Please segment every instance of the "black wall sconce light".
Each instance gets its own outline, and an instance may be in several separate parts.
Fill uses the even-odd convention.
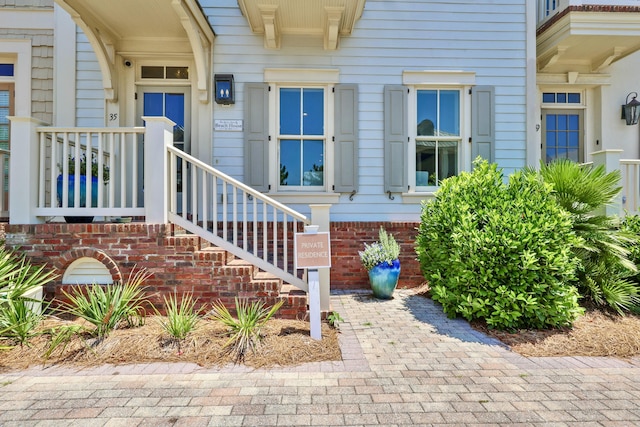
[[[235,104],[234,78],[232,74],[215,74],[214,78],[215,86],[215,102],[219,104],[226,105]]]
[[[627,96],[625,105],[622,105],[622,115],[621,119],[626,120],[626,125],[633,125],[637,124],[640,116],[640,102],[635,99],[639,95],[635,92],[630,92]],[[631,101],[629,101],[629,97],[632,97]]]

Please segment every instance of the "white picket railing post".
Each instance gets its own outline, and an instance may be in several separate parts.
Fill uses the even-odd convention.
[[[144,140],[144,193],[145,219],[147,223],[164,224],[168,222],[168,202],[169,198],[168,191],[168,175],[169,171],[167,146],[173,146],[173,132],[174,122],[164,117],[142,117],[146,124]]]
[[[38,182],[40,173],[38,139],[36,128],[47,124],[31,117],[9,117],[11,124],[11,145],[9,191],[9,219],[11,224],[34,224],[43,223],[44,219],[35,215],[34,211],[38,201]]]
[[[623,150],[617,149],[609,149],[590,153],[593,160],[593,166],[605,165],[604,166],[607,173],[617,170],[620,170],[620,157]],[[612,204],[605,207],[605,215],[622,215],[621,195],[618,195]]]
[[[330,210],[331,204],[314,204],[309,205],[311,210],[311,224],[319,226],[318,231],[323,232],[330,232]],[[320,309],[326,311],[330,311],[330,268],[324,268],[319,270],[320,296]]]

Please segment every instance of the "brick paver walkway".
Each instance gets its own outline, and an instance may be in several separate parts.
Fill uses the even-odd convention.
[[[127,366],[109,366],[79,371],[60,368],[35,369],[0,375],[0,426],[179,426],[276,425],[280,426],[463,425],[625,426],[640,425],[640,360],[625,361],[609,358],[524,358],[510,352],[495,341],[469,328],[466,322],[446,318],[432,302],[407,290],[399,290],[392,301],[374,300],[368,291],[339,293],[332,296],[334,308],[343,316],[341,343],[344,361],[308,364],[286,369],[254,370],[238,367],[205,369],[189,364],[151,364]]]

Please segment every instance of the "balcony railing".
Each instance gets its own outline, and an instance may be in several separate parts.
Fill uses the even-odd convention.
[[[34,213],[39,216],[71,216],[75,215],[92,216],[144,216],[144,207],[139,197],[141,193],[138,183],[142,184],[139,157],[141,151],[144,128],[69,128],[37,127],[39,164],[38,203]]]
[[[12,141],[16,141],[11,154],[10,222],[18,224],[38,224],[49,218],[66,216],[143,217],[147,223],[174,223],[295,286],[305,291],[309,288],[305,279],[294,267],[293,234],[303,231],[310,221],[307,217],[230,177],[173,146],[173,122],[163,117],[144,117],[146,127],[114,128],[65,128],[47,127],[31,118],[12,118]],[[0,188],[5,188],[5,177],[0,173]],[[0,151],[0,165],[4,159],[9,153]],[[325,220],[328,225],[328,209]]]
[[[557,14],[572,6],[594,5],[615,6],[640,6],[640,0],[538,0],[537,22],[539,27],[551,19]]]

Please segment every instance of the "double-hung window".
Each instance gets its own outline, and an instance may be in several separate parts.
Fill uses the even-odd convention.
[[[461,104],[460,99],[462,91],[455,89],[416,89],[415,155],[416,187],[438,186],[441,180],[456,175],[459,169],[459,157],[461,137]]]
[[[427,71],[403,71],[402,85],[385,85],[384,90],[384,190],[392,200],[392,193],[402,193],[412,203],[420,198],[420,193],[434,191],[444,179],[458,174],[462,171],[470,169],[472,160],[479,156],[494,162],[495,118],[495,91],[493,86],[477,86],[474,72],[458,71]],[[411,193],[416,193],[419,197],[411,198]]]
[[[277,137],[278,144],[277,151],[279,171],[278,187],[280,191],[299,190],[325,190],[325,166],[327,133],[326,118],[326,87],[295,87],[279,86],[278,90]]]
[[[325,200],[337,203],[340,193],[356,193],[358,185],[358,85],[339,82],[339,71],[334,69],[265,69],[264,83],[245,83],[243,89],[244,105],[244,182],[259,191],[267,192],[290,201]]]

